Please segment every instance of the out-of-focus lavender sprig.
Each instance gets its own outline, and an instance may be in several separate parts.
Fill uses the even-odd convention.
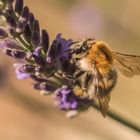
[[[36,82],[33,86],[35,89],[40,90],[41,93],[45,95],[52,94],[52,92],[55,96],[55,100],[60,109],[70,111],[70,110],[75,111],[80,111],[85,110],[89,108],[93,102],[86,99],[82,99],[75,94],[73,89],[74,87],[72,80],[66,77],[66,75],[72,76],[76,70],[75,64],[71,62],[71,56],[69,50],[70,45],[74,42],[70,39],[66,39],[62,37],[60,33],[56,35],[56,37],[51,43],[49,40],[49,35],[46,29],[42,29],[41,31],[40,27],[39,22],[30,11],[28,7],[24,5],[23,0],[0,0],[0,16],[2,20],[6,23],[0,27],[0,47],[5,54],[15,59],[20,60],[18,63],[14,64],[15,71],[18,79],[32,78]]]

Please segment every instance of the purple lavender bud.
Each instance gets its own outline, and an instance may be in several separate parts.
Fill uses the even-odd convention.
[[[38,20],[35,20],[33,26],[31,38],[31,44],[34,46],[32,47],[36,47],[39,46],[40,42],[40,29]]]
[[[64,38],[62,38],[60,32],[58,35],[57,33],[56,39],[58,43],[59,41],[60,47],[61,48],[59,53],[59,57],[63,59],[69,59],[70,55],[70,53],[65,50],[68,50],[70,47],[70,43],[71,45],[73,41],[71,39],[67,40]]]
[[[43,66],[45,66],[46,62],[46,61],[42,56],[38,56],[34,54],[33,53],[33,57],[36,63],[37,64]]]
[[[45,60],[41,55],[41,50],[42,48],[41,47],[37,47],[32,54],[32,56],[37,64],[43,66],[47,63],[46,62]]]
[[[23,50],[21,50],[20,44],[16,41],[13,39],[7,38],[9,39],[5,39],[1,41],[0,42],[0,46],[3,50],[3,52],[9,56],[19,59],[21,59],[25,58],[26,54]]]
[[[34,73],[35,71],[35,66],[34,65],[24,64],[20,67],[20,72],[25,73]]]
[[[23,1],[24,0],[16,0],[15,7],[15,11],[18,15],[19,17],[21,15],[23,8],[23,4],[24,6]]]
[[[8,16],[7,19],[7,26],[10,33],[13,34],[15,33],[15,30],[17,25],[15,20],[12,16]]]
[[[51,85],[45,82],[41,82],[43,83],[38,83],[34,84],[34,88],[38,90],[43,90],[51,92],[52,92],[56,89],[52,86],[54,85]]]
[[[48,63],[52,63],[55,62],[56,59],[60,61],[60,64],[62,59],[64,62],[71,60],[70,59],[70,53],[65,50],[68,50],[70,46],[70,45],[72,42],[72,40],[71,39],[67,40],[61,37],[61,36],[60,32],[59,34],[57,34],[56,38],[52,43],[49,51],[48,52],[46,59],[46,60]],[[62,67],[64,63],[62,61]]]
[[[9,12],[10,13],[14,12],[13,11],[13,5],[12,5],[14,0],[6,0],[6,3],[5,10]]]
[[[60,88],[55,91],[55,96],[56,94],[55,98],[57,102],[60,109],[69,110],[73,110],[77,109],[78,105],[78,101],[77,96],[75,96],[70,88],[66,86],[64,86]]]
[[[47,54],[46,61],[49,63],[54,63],[59,54],[60,45],[59,42],[58,42],[55,40],[54,40],[51,45],[49,50]]]
[[[26,53],[25,52],[20,50],[12,49],[5,48],[4,50],[3,48],[3,53],[5,53],[7,55],[17,59],[24,59],[26,55]]]
[[[31,43],[35,49],[37,47],[40,45],[40,33],[38,32],[32,32],[31,41]]]
[[[35,81],[39,83],[46,82],[46,83],[50,83],[50,81],[46,78],[41,77],[43,78],[41,78],[35,75],[31,75],[31,78]]]
[[[30,74],[23,72],[21,72],[20,68],[25,64],[19,63],[15,64],[14,63],[14,68],[17,70],[15,70],[17,78],[17,79],[22,80],[30,77]]]
[[[31,31],[29,26],[28,23],[25,27],[25,29],[23,33],[23,36],[26,41],[26,42],[30,43],[31,39]]]
[[[49,36],[47,31],[46,30],[42,30],[42,36],[41,41],[42,39],[41,43],[42,41],[42,47],[45,54],[46,54],[47,50],[48,52],[49,42]]]
[[[6,29],[5,29],[1,27],[0,30],[0,39],[3,38],[8,37],[8,33],[7,33]]]
[[[35,20],[33,24],[33,32],[39,32],[40,34],[40,30],[39,21],[37,20]]]
[[[41,54],[41,50],[42,48],[41,47],[37,47],[37,49],[36,47],[33,53],[33,55],[38,56],[38,58]]]
[[[35,20],[35,18],[32,12],[31,14],[30,12],[29,17],[29,26],[31,31],[33,29],[33,25]]]
[[[28,7],[24,7],[24,10],[23,8],[22,13],[19,19],[19,21],[17,25],[16,32],[19,33],[25,32],[24,31],[26,26],[28,22],[29,16],[29,11]]]
[[[0,40],[0,44],[4,46],[3,48],[15,49],[20,50],[21,48],[20,44],[16,41],[13,39],[8,38],[6,39],[5,39],[1,41]]]
[[[19,19],[20,24],[21,23],[24,23],[28,21],[29,17],[29,8],[28,7],[24,7],[22,11],[22,13]]]

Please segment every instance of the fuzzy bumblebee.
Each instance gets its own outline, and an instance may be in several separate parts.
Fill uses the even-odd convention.
[[[71,47],[70,51],[71,51],[72,58],[72,62],[76,64],[78,70],[75,73],[73,77],[75,81],[74,92],[76,95],[82,98],[86,98],[96,100],[98,100],[100,107],[101,112],[104,117],[105,117],[107,112],[109,108],[109,103],[111,95],[110,93],[114,86],[115,86],[117,79],[117,70],[121,71],[125,76],[130,77],[140,74],[140,56],[131,55],[123,54],[112,51],[106,43],[102,41],[97,41],[93,39],[87,39],[83,42],[77,43]]]

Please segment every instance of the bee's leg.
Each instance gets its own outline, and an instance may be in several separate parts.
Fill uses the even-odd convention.
[[[63,71],[57,71],[56,73],[55,71],[55,76],[59,78],[64,78],[66,76],[61,72]]]
[[[75,78],[79,78],[81,76],[86,72],[82,70],[77,71],[74,75],[75,75]]]
[[[87,90],[88,88],[91,84],[93,80],[93,74],[90,72],[89,71],[86,75],[84,85],[84,86]]]
[[[81,70],[76,72],[75,71],[74,75],[66,75],[66,77],[73,80],[73,84],[74,82],[76,84],[80,76],[81,76],[86,72]]]

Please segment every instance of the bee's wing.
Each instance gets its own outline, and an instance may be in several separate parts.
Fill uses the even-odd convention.
[[[109,108],[109,103],[111,96],[111,95],[107,88],[108,88],[105,83],[103,79],[103,77],[98,70],[98,69],[93,66],[94,68],[94,78],[95,82],[94,80],[95,86],[95,94],[99,102],[100,108],[100,110],[103,116],[105,117],[107,112]]]
[[[103,96],[102,97],[98,96],[99,106],[100,104],[100,110],[103,116],[105,117],[108,111],[109,107],[110,98],[111,96],[110,95],[112,94],[109,93],[107,94],[106,94]]]
[[[140,75],[140,56],[133,55],[129,55],[115,52],[113,52],[114,56],[114,64],[119,71],[123,74],[128,77],[131,77],[135,75]]]

